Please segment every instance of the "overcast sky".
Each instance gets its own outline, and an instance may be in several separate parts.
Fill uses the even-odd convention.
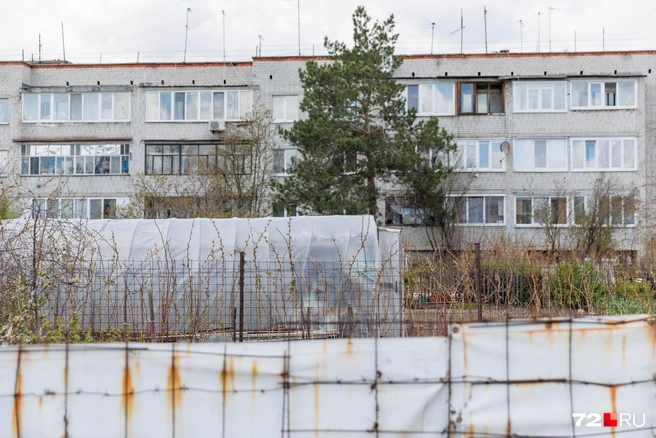
[[[458,2],[441,0],[97,0],[0,0],[3,12],[0,16],[0,60],[20,60],[24,53],[26,60],[39,58],[39,33],[41,37],[41,59],[63,59],[62,22],[64,29],[66,59],[75,62],[113,62],[158,61],[182,62],[184,55],[187,11],[189,7],[186,61],[219,61],[223,59],[223,24],[225,19],[225,55],[227,60],[251,60],[262,36],[262,56],[281,55],[298,55],[298,9],[300,5],[300,50],[303,55],[324,54],[323,38],[352,42],[351,16],[358,5],[363,5],[374,19],[382,20],[394,13],[399,35],[398,54],[431,53],[431,30],[434,22],[433,53],[459,53],[461,49],[460,20],[461,8],[464,16],[463,49],[464,53],[485,53],[484,6],[487,10],[487,51],[506,49],[514,52],[548,52],[550,33],[552,51],[583,51],[656,49],[656,1],[634,0],[462,0]]]

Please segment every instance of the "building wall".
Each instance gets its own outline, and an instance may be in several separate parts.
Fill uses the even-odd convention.
[[[9,124],[0,124],[0,151],[8,151],[9,167],[20,171],[20,145],[66,142],[112,141],[130,143],[130,175],[94,175],[70,177],[66,188],[70,196],[85,197],[111,196],[126,198],[132,193],[135,177],[145,170],[145,144],[159,142],[217,142],[221,134],[209,130],[206,121],[182,122],[146,122],[146,92],[151,91],[240,89],[253,91],[253,105],[270,111],[273,107],[273,96],[303,94],[298,74],[309,58],[282,57],[277,58],[256,58],[251,61],[237,64],[208,63],[190,64],[51,65],[8,62],[0,64],[0,99],[9,98]],[[656,52],[625,52],[619,53],[508,54],[407,56],[396,74],[399,81],[409,85],[447,81],[463,81],[500,80],[505,85],[504,113],[489,115],[462,115],[440,116],[440,123],[457,139],[503,139],[512,142],[519,138],[567,138],[568,163],[571,157],[571,139],[578,137],[635,137],[637,141],[637,170],[605,172],[616,185],[625,189],[636,188],[640,194],[639,226],[623,230],[618,234],[627,250],[641,247],[648,237],[644,232],[653,226],[653,200],[656,196],[651,169],[655,160],[656,82],[651,71],[656,59]],[[459,229],[464,242],[482,240],[503,236],[511,242],[544,245],[543,232],[539,227],[516,228],[514,197],[518,195],[556,195],[562,193],[589,193],[601,172],[578,172],[570,170],[559,172],[522,172],[514,170],[515,150],[504,156],[505,168],[503,172],[462,172],[457,175],[465,182],[468,194],[505,196],[504,224],[483,226],[464,226]],[[518,80],[572,80],[584,78],[608,78],[629,76],[637,80],[637,107],[630,109],[571,110],[561,113],[513,113],[513,83]],[[127,122],[60,123],[22,123],[22,92],[66,92],[81,91],[129,91],[131,118]],[[21,183],[36,197],[47,196],[53,185],[51,176],[21,176]],[[425,230],[418,227],[404,226],[406,237],[420,249],[430,248]],[[402,188],[387,185],[386,192],[401,194]],[[381,199],[379,205],[381,212],[385,212],[385,200]],[[317,62],[330,62],[325,58],[316,58]],[[384,224],[385,216],[377,218]]]

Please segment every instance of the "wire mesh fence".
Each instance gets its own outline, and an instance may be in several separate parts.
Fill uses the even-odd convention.
[[[242,252],[241,257],[207,260],[98,261],[60,275],[42,275],[36,284],[23,274],[22,282],[35,288],[27,291],[38,305],[40,332],[51,330],[66,336],[72,333],[95,340],[138,340],[150,342],[180,340],[207,341],[259,341],[361,337],[445,336],[448,324],[456,322],[495,321],[517,318],[639,313],[654,314],[656,301],[649,270],[642,266],[601,266],[577,260],[548,264],[516,260],[511,263],[483,254],[438,261],[409,261],[403,269],[392,269],[381,261],[322,262],[309,260],[263,261],[246,260]]]

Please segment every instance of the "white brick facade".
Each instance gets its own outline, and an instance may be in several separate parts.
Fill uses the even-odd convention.
[[[642,251],[652,228],[653,201],[656,197],[651,169],[655,161],[656,83],[652,70],[656,63],[656,52],[624,52],[615,53],[504,54],[408,56],[396,74],[399,81],[411,85],[447,81],[456,82],[496,81],[504,84],[504,112],[499,114],[439,116],[440,124],[457,139],[503,139],[511,142],[523,138],[561,138],[567,141],[568,167],[566,171],[550,172],[522,172],[514,170],[514,149],[505,158],[505,170],[501,172],[478,171],[476,179],[471,172],[464,173],[470,194],[505,196],[505,224],[480,227],[472,226],[462,227],[463,235],[476,240],[502,235],[513,242],[541,243],[542,232],[536,228],[515,226],[515,195],[554,195],[556,191],[588,193],[600,171],[572,171],[572,138],[624,137],[637,139],[637,169],[605,172],[619,187],[638,189],[641,207],[637,216],[638,225],[619,232],[624,248]],[[217,140],[219,134],[209,131],[207,121],[181,122],[146,122],[146,95],[147,91],[204,90],[252,90],[254,104],[271,110],[273,96],[303,94],[298,74],[309,58],[258,58],[242,63],[137,64],[59,65],[12,62],[0,63],[0,99],[7,98],[9,103],[9,123],[0,125],[0,151],[8,151],[9,169],[20,174],[21,145],[43,144],[125,143],[130,145],[130,173],[123,175],[74,175],[69,178],[68,196],[125,198],[131,195],[135,176],[145,170],[145,145],[149,142],[163,141],[189,143]],[[615,77],[636,80],[637,96],[635,109],[570,110],[570,88],[567,89],[567,110],[559,113],[513,113],[513,82],[520,80],[611,80]],[[22,120],[22,92],[64,93],[84,92],[126,91],[130,93],[130,120],[123,122],[69,122],[27,123]],[[49,186],[43,182],[53,177],[21,175],[21,183],[37,196],[48,196]],[[419,249],[427,249],[426,233],[418,228],[406,227],[406,233]],[[385,200],[380,200],[380,210],[385,212]]]

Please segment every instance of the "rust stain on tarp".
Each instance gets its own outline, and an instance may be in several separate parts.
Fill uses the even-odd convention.
[[[648,339],[651,338],[652,348],[652,357],[656,357],[656,319],[651,319],[648,323],[647,335]]]
[[[221,386],[223,390],[223,401],[225,406],[227,396],[231,390],[231,386],[234,391],[235,374],[234,367],[234,358],[230,357],[226,361],[220,373],[220,378]]]
[[[256,399],[256,390],[257,386],[256,384],[258,373],[258,365],[257,360],[253,360],[251,371],[252,389],[251,393],[252,395],[252,402],[255,403]]]
[[[475,438],[476,437],[475,433],[475,429],[473,417],[473,412],[469,410],[469,424],[467,432],[467,436],[471,438]]]
[[[21,353],[19,349],[18,368],[15,385],[14,404],[12,412],[12,436],[17,438],[21,438],[21,428],[22,406],[22,396],[21,392],[22,382],[22,378],[20,370],[20,355]]]
[[[129,425],[131,421],[134,405],[134,389],[132,381],[132,374],[129,366],[125,366],[123,371],[122,382],[122,389],[121,402],[120,406],[126,417],[126,423]]]
[[[609,387],[611,406],[611,410],[610,412],[616,413],[617,411],[616,405],[617,391],[617,387],[615,386],[611,386]],[[610,430],[610,435],[611,437],[615,437],[615,427],[611,427]]]
[[[173,350],[172,364],[169,368],[167,382],[167,392],[169,399],[169,409],[173,409],[173,416],[179,410],[179,406],[181,401],[181,382],[179,372],[177,365],[178,359],[178,354]]]
[[[347,339],[346,350],[346,352],[349,357],[352,356],[353,352],[353,342],[351,338]]]

